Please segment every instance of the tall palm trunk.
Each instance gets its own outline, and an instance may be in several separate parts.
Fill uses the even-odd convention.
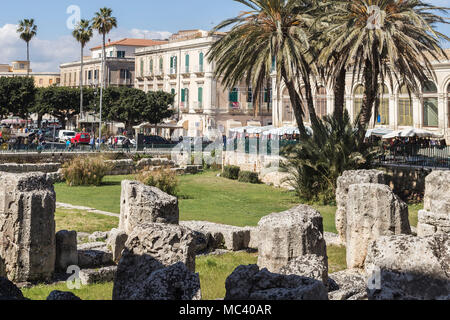
[[[300,133],[300,137],[307,140],[308,136],[303,120],[304,114],[302,106],[303,105],[300,97],[296,89],[295,83],[290,79],[288,78],[287,73],[283,65],[281,68],[281,76],[288,90],[292,106],[297,123]]]
[[[365,91],[363,99],[362,109],[360,121],[360,128],[366,128],[370,121],[372,116],[373,109],[376,108],[376,103],[379,91],[378,79],[380,72],[379,65],[377,64],[378,58],[377,45],[375,42],[372,49],[372,60],[366,57],[364,70],[363,74],[364,80]]]
[[[345,84],[346,76],[346,70],[344,66],[340,71],[335,80],[334,91],[334,117],[339,121],[337,122],[342,123],[344,111],[345,98],[345,94],[346,82]]]
[[[107,34],[103,33],[102,52],[102,67],[101,65],[102,71],[101,70],[102,75],[100,91],[100,106],[99,115],[100,119],[99,126],[99,149],[101,145],[102,133],[102,117],[103,97],[103,90],[105,86],[105,70],[106,50],[105,46],[106,44],[106,35]]]
[[[82,119],[84,118],[83,113],[83,69],[84,65],[83,52],[84,47],[85,46],[81,45],[81,57],[80,76],[80,118]],[[80,122],[80,129],[82,129],[81,124]]]
[[[27,76],[29,76],[30,72],[30,64],[29,49],[29,42],[27,42]]]

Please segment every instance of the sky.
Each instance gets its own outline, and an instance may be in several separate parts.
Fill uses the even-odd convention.
[[[231,0],[81,0],[10,0],[2,2],[2,9],[0,13],[0,43],[1,47],[0,64],[26,59],[26,45],[18,36],[16,32],[18,22],[25,18],[34,18],[38,28],[38,34],[31,44],[31,59],[33,72],[52,72],[59,71],[59,64],[66,62],[79,60],[79,46],[72,36],[67,24],[77,12],[69,10],[73,6],[77,6],[80,10],[80,17],[86,19],[91,19],[99,8],[107,6],[113,9],[113,14],[118,20],[118,27],[108,36],[112,41],[127,37],[160,39],[166,38],[179,30],[188,29],[198,29],[209,30],[225,19],[238,15],[246,7],[239,3]],[[89,48],[101,44],[101,38],[97,34],[88,45]],[[450,0],[429,0],[433,4],[450,6]],[[450,26],[440,26],[439,30],[450,37]],[[445,47],[450,48],[450,43],[444,43]],[[85,55],[90,53],[86,50]]]

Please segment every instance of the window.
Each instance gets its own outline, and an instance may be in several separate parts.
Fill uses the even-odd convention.
[[[190,57],[188,53],[185,57],[185,72],[188,73],[189,73],[190,59]]]
[[[117,51],[117,58],[125,58],[125,51]]]
[[[120,78],[123,79],[128,79],[130,78],[129,71],[130,70],[125,69],[121,69],[120,72]]]
[[[159,70],[162,74],[163,70],[163,63],[164,65],[163,59],[164,58],[160,57],[159,62]]]
[[[198,107],[201,108],[203,107],[203,89],[204,88],[200,87],[198,89]]]
[[[401,126],[412,126],[413,124],[413,115],[412,102],[411,97],[406,86],[405,85],[400,88],[399,92],[398,107],[398,125]]]
[[[113,51],[110,51],[110,57],[113,57]]]
[[[438,108],[438,104],[437,87],[433,82],[429,81],[423,85],[423,125],[426,127],[439,127]]]
[[[178,57],[174,56],[170,58],[170,74],[176,74],[177,72],[177,58]]]
[[[355,89],[354,93],[353,102],[353,117],[355,121],[359,116],[362,108],[364,92],[365,91],[363,86],[362,85],[358,85]]]
[[[53,83],[53,79],[49,79],[49,84],[52,85]]]
[[[92,78],[92,70],[89,70],[88,73],[88,80],[91,80]]]
[[[320,87],[317,91],[315,99],[315,107],[316,113],[319,118],[322,118],[327,115],[327,91],[325,87]]]
[[[43,85],[43,79],[41,78],[39,78],[39,85]]]
[[[143,76],[144,74],[144,61],[142,58],[140,61],[140,76]]]
[[[229,93],[229,99],[230,107],[234,109],[239,109],[239,92],[238,88],[233,88]]]
[[[384,86],[380,86],[379,90],[380,102],[376,123],[380,125],[389,125],[389,91],[386,85],[382,85]]]
[[[201,53],[199,55],[199,72],[203,72],[204,59],[204,55],[205,54]]]
[[[150,74],[153,74],[153,59],[150,59]]]

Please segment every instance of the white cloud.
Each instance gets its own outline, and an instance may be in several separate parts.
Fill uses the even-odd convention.
[[[51,40],[41,39],[39,35],[30,42],[30,57],[32,70],[36,72],[55,72],[59,71],[59,65],[66,62],[79,60],[80,50],[79,44],[75,40],[68,31],[67,35],[58,37],[57,39]],[[26,60],[26,46],[24,41],[20,39],[17,31],[17,26],[12,24],[6,24],[0,27],[0,42],[2,46],[2,53],[0,63],[8,64],[15,60]],[[125,38],[167,39],[172,33],[164,31],[155,31],[135,29],[130,30],[120,29],[115,29],[106,37],[114,41]],[[96,46],[102,43],[102,37],[96,33],[93,38],[85,50],[85,55],[89,55],[89,48]]]

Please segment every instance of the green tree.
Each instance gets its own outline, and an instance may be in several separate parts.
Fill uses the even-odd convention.
[[[80,82],[80,113],[82,116],[84,111],[83,108],[83,84],[84,86],[83,78],[84,74],[83,73],[84,53],[84,49],[86,45],[91,39],[93,36],[93,30],[91,24],[90,26],[90,21],[82,19],[73,31],[72,34],[75,39],[80,43],[81,49],[81,56],[80,54],[81,59]]]
[[[36,36],[37,32],[37,27],[34,22],[34,19],[25,19],[21,21],[20,20],[17,30],[18,33],[20,33],[20,38],[27,43],[27,60],[28,64],[27,69],[27,76],[29,75],[30,71],[30,55],[29,44],[32,39]]]
[[[173,116],[174,112],[172,108],[169,108],[174,105],[175,94],[169,93],[162,91],[158,91],[154,92],[150,91],[147,94],[147,102],[146,107],[142,115],[144,120],[156,126],[164,120]]]
[[[60,87],[53,86],[51,87],[39,89],[37,100],[37,106],[35,110],[39,113],[44,114],[48,114],[58,119],[62,126],[65,128],[67,121],[69,121],[79,114],[80,110],[80,92],[78,88]]]
[[[36,90],[33,79],[29,77],[0,77],[0,112],[2,117],[7,116],[11,114],[23,118],[27,118],[29,113],[30,113],[35,102],[35,98]]]
[[[362,80],[365,87],[365,91],[361,113],[359,120],[360,127],[365,128],[369,123],[373,112],[377,113],[379,106],[379,79],[383,83],[388,78],[392,87],[396,84],[404,83],[411,92],[419,93],[422,85],[431,77],[435,79],[435,74],[430,62],[431,57],[437,60],[446,56],[440,44],[441,39],[450,40],[447,36],[437,31],[435,27],[437,23],[447,23],[446,19],[432,12],[437,11],[447,13],[448,8],[437,7],[417,0],[406,1],[394,0],[357,0],[351,1],[334,0],[326,2],[328,9],[324,9],[325,15],[323,19],[329,26],[323,32],[329,37],[328,42],[320,56],[321,63],[333,60],[333,64],[329,66],[332,77],[336,79],[343,68],[353,69],[353,81]]]
[[[106,85],[106,65],[105,67],[106,61],[106,36],[112,29],[117,27],[117,19],[114,17],[112,17],[112,9],[104,7],[100,9],[100,10],[93,19],[92,24],[93,28],[99,32],[102,36],[102,77],[100,91],[100,107],[99,105],[100,113],[100,122],[101,124],[103,97],[103,90]],[[101,138],[101,125],[99,135]]]
[[[261,92],[273,67],[276,71],[278,87],[282,79],[288,89],[291,102],[300,131],[303,138],[307,138],[307,132],[303,122],[306,109],[309,113],[313,128],[319,130],[318,120],[316,115],[312,93],[312,77],[316,71],[309,40],[309,30],[314,20],[313,14],[316,7],[316,1],[310,0],[234,0],[248,7],[248,11],[242,13],[238,16],[224,21],[212,30],[213,32],[231,26],[231,30],[212,46],[208,54],[209,61],[216,61],[216,74],[223,78],[223,82],[226,86],[231,88],[244,79],[253,88],[254,92]],[[302,97],[299,91],[298,84],[301,78],[305,87],[306,96]],[[257,93],[254,98],[260,99]]]

